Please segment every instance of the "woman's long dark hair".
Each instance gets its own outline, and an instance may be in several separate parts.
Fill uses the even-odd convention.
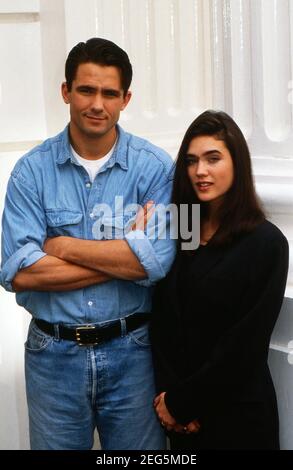
[[[222,245],[230,243],[237,237],[252,230],[265,219],[265,215],[255,192],[252,173],[250,153],[245,139],[240,129],[231,117],[224,112],[209,110],[198,116],[191,124],[187,130],[180,147],[176,163],[172,200],[177,206],[180,216],[180,204],[200,204],[201,216],[201,224],[207,217],[207,210],[208,204],[199,200],[191,184],[187,171],[186,155],[191,141],[197,136],[213,136],[224,142],[232,157],[234,170],[234,178],[233,182],[216,214],[219,224],[219,228],[208,245]],[[179,241],[181,243],[179,231]]]

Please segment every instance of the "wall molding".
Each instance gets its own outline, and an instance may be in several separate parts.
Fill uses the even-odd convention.
[[[287,359],[289,364],[292,365],[293,365],[293,341],[291,341],[288,343],[288,347],[285,347],[275,343],[270,343],[270,349],[283,353],[288,355]]]
[[[40,15],[39,13],[31,12],[27,12],[23,13],[0,13],[0,24],[10,24],[25,23],[29,23],[40,22]]]

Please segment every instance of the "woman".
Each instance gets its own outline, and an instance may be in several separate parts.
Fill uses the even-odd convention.
[[[242,133],[234,121],[224,112],[207,111],[197,117],[187,130],[180,148],[175,171],[173,200],[180,212],[180,204],[201,204],[200,246],[192,252],[183,251],[179,239],[177,256],[172,268],[166,278],[160,282],[155,291],[151,329],[158,394],[154,403],[160,421],[169,432],[172,449],[279,449],[278,416],[275,392],[267,362],[270,338],[282,304],[288,269],[288,242],[278,228],[265,219],[254,190],[249,150]]]

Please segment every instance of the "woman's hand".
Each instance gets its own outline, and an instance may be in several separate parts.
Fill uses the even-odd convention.
[[[163,392],[155,398],[154,403],[155,410],[162,425],[164,427],[169,431],[173,429],[176,425],[176,421],[171,415],[166,407],[164,397],[166,392]]]
[[[164,397],[166,392],[163,392],[155,398],[154,403],[155,410],[162,425],[164,427],[169,431],[173,430],[173,431],[186,434],[195,433],[199,431],[200,425],[198,421],[194,420],[189,423],[185,426],[177,422],[169,412],[166,406]]]
[[[154,203],[154,201],[148,201],[143,208],[141,206],[136,216],[135,222],[134,223],[131,228],[131,230],[139,230],[144,231],[146,228],[148,222],[155,210]]]

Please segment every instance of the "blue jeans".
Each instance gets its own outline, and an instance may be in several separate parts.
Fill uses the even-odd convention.
[[[40,330],[32,319],[25,348],[25,368],[30,430],[31,448],[43,450],[50,449],[73,449],[86,450],[92,448],[94,428],[98,429],[102,450],[127,450],[131,449],[144,450],[160,450],[165,448],[165,436],[153,408],[153,401],[155,394],[151,352],[148,334],[148,325],[144,325],[133,331],[96,346],[80,346],[75,342],[51,337]]]

